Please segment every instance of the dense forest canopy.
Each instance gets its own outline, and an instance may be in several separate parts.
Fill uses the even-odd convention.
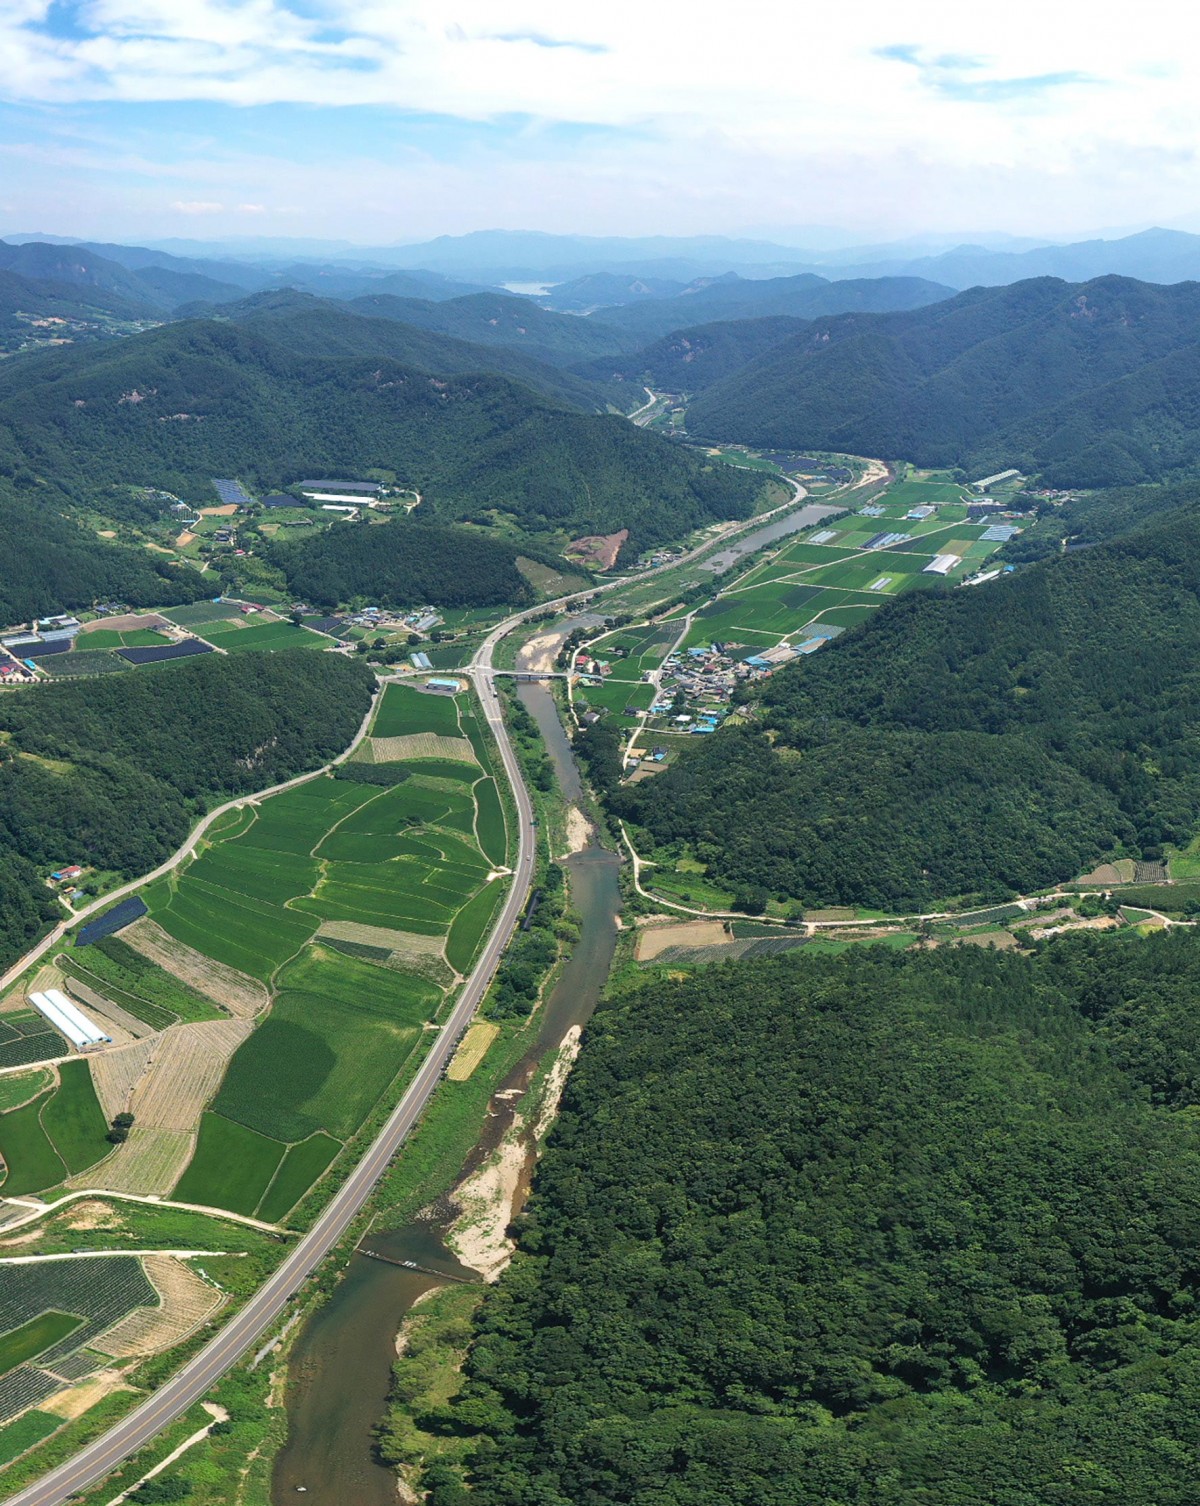
[[[218,799],[264,788],[328,761],[347,746],[368,710],[374,686],[373,671],[356,659],[294,650],[272,654],[208,655],[174,665],[88,680],[43,685],[0,698],[0,897],[0,972],[10,964],[57,911],[42,884],[49,868],[72,861],[130,878],[152,869],[180,844],[193,820]]]
[[[758,726],[727,729],[686,750],[654,781],[611,791],[614,808],[647,829],[658,843],[688,842],[714,875],[743,893],[779,894],[804,900],[917,910],[954,895],[1031,891],[1078,874],[1115,847],[1151,857],[1164,841],[1186,842],[1200,819],[1200,772],[1194,707],[1200,703],[1200,515],[1187,490],[1174,493],[1175,505],[1126,537],[1051,558],[977,590],[902,595],[813,657],[784,668],[764,684]]]
[[[108,543],[64,516],[62,496],[42,497],[22,493],[0,479],[0,623],[12,624],[55,612],[90,607],[97,601],[114,600],[136,607],[173,605],[195,601],[212,594],[212,586],[190,567],[173,565],[147,550]]]
[[[708,388],[688,410],[688,427],[695,434],[771,446],[820,448],[914,460],[923,465],[960,466],[980,475],[1014,464],[1054,485],[1112,486],[1194,471],[1200,463],[1200,433],[1194,419],[1200,395],[1200,283],[1157,286],[1116,276],[1076,285],[1045,277],[998,288],[977,288],[915,312],[822,318],[727,379]]]
[[[613,416],[580,413],[495,374],[438,376],[379,355],[334,358],[298,353],[273,336],[270,323],[248,327],[197,320],[165,327],[115,344],[40,354],[0,368],[0,469],[25,469],[66,482],[83,497],[87,488],[148,483],[191,497],[207,496],[212,476],[237,475],[253,487],[277,487],[301,476],[382,468],[422,491],[426,513],[442,522],[499,509],[528,531],[607,532],[629,528],[631,550],[679,536],[702,522],[751,514],[761,483],[749,475],[710,461]]]
[[[292,543],[269,547],[268,558],[282,569],[293,594],[306,601],[331,608],[363,595],[378,603],[409,606],[428,602],[448,607],[485,606],[532,601],[532,591],[516,566],[517,548],[480,530],[398,519],[382,524],[342,523]]]
[[[1193,1021],[1200,1001],[1200,941],[1190,932],[1144,941],[1067,940],[1028,958],[963,947],[903,954],[875,948],[703,970],[687,981],[652,980],[603,1003],[589,1029],[523,1219],[517,1257],[481,1310],[466,1388],[450,1413],[427,1424],[479,1433],[468,1494],[449,1469],[430,1470],[433,1506],[876,1506],[1079,1506],[1185,1506],[1193,1500],[1199,1435],[1200,1151]]]
[[[599,357],[576,369],[598,381],[648,382],[652,388],[673,393],[696,393],[740,371],[754,360],[806,327],[802,320],[783,315],[727,321],[675,330],[630,355]]]

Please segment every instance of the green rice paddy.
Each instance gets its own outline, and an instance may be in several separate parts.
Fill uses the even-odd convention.
[[[253,1214],[284,1156],[285,1146],[217,1113],[208,1112],[203,1115],[195,1155],[173,1192],[174,1199],[204,1206],[218,1206],[247,1215]]]
[[[0,1469],[57,1430],[63,1423],[63,1419],[43,1411],[35,1409],[26,1412],[14,1421],[0,1428]]]
[[[78,1316],[50,1310],[5,1333],[0,1335],[0,1376],[31,1359],[65,1338],[81,1325],[83,1319]]]
[[[373,737],[394,737],[430,731],[445,736],[459,736],[458,703],[460,697],[434,692],[424,692],[406,684],[392,683],[385,687],[372,728]]]
[[[77,649],[94,652],[124,648],[159,647],[173,641],[163,633],[150,629],[137,629],[122,631],[106,628],[99,628],[81,634],[77,641]]]
[[[94,1091],[87,1062],[79,1058],[60,1065],[60,1085],[0,1117],[0,1151],[7,1169],[0,1191],[8,1197],[43,1191],[97,1162],[111,1149],[105,1139],[108,1127]]]
[[[79,1059],[64,1063],[59,1067],[60,1085],[43,1108],[41,1117],[43,1127],[69,1172],[73,1175],[93,1164],[108,1152],[109,1146],[105,1138],[108,1125],[93,1088],[88,1062]]]
[[[216,647],[230,653],[257,650],[271,651],[293,648],[324,649],[330,645],[328,639],[290,622],[276,621],[260,622],[257,616],[247,618],[239,616],[233,619],[195,625],[192,630]]]
[[[404,1065],[442,998],[439,990],[422,978],[317,947],[310,948],[283,976],[269,1017],[236,1053],[213,1106],[220,1114],[264,1135],[285,1141],[299,1141],[322,1129],[341,1140],[353,1134]]]
[[[326,1134],[318,1132],[305,1141],[293,1145],[289,1148],[259,1206],[258,1215],[267,1221],[277,1222],[284,1218],[329,1166],[341,1148],[339,1142]]]

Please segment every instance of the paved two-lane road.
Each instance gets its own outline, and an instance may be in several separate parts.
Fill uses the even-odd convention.
[[[499,639],[536,613],[566,609],[575,602],[631,584],[627,579],[614,581],[520,612],[502,622],[479,648],[469,670],[499,750],[516,803],[518,855],[507,900],[483,952],[421,1068],[371,1146],[310,1229],[265,1284],[192,1359],[134,1411],[78,1454],[5,1502],[3,1506],[58,1506],[97,1483],[205,1395],[277,1318],[307,1276],[343,1236],[428,1103],[464,1029],[482,999],[525,902],[534,872],[533,810],[502,715],[492,672],[492,656]],[[800,502],[805,490],[792,481],[795,494],[789,502],[729,532],[721,542],[750,531]],[[713,540],[686,552],[675,565],[687,564],[716,546]]]
[[[464,1029],[481,1001],[524,904],[534,871],[535,850],[532,838],[533,811],[502,716],[490,669],[490,645],[470,669],[516,800],[518,857],[505,905],[481,955],[430,1052],[383,1129],[314,1224],[254,1297],[228,1321],[212,1340],[144,1403],[92,1444],[11,1499],[7,1506],[56,1506],[98,1482],[209,1391],[280,1314],[304,1280],[344,1235],[429,1101]]]

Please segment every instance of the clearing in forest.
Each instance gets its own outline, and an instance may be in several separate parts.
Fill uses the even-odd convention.
[[[649,961],[671,948],[704,946],[718,944],[729,939],[722,922],[717,920],[696,920],[642,928],[639,933],[636,953],[637,961]]]

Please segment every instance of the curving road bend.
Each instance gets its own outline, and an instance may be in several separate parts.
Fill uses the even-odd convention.
[[[5,1502],[2,1506],[58,1506],[100,1481],[204,1396],[276,1319],[309,1275],[344,1235],[429,1102],[464,1030],[481,1002],[525,902],[534,872],[533,807],[503,720],[492,669],[492,655],[499,640],[534,614],[566,608],[578,601],[631,583],[623,578],[522,611],[504,620],[483,642],[466,671],[476,688],[517,805],[518,853],[507,898],[478,961],[425,1060],[374,1141],[310,1229],[261,1288],[196,1355],[138,1407],[97,1440]],[[795,495],[783,505],[725,534],[720,545],[796,505],[806,493],[794,482]],[[687,552],[675,565],[687,563],[718,545],[712,540]]]

